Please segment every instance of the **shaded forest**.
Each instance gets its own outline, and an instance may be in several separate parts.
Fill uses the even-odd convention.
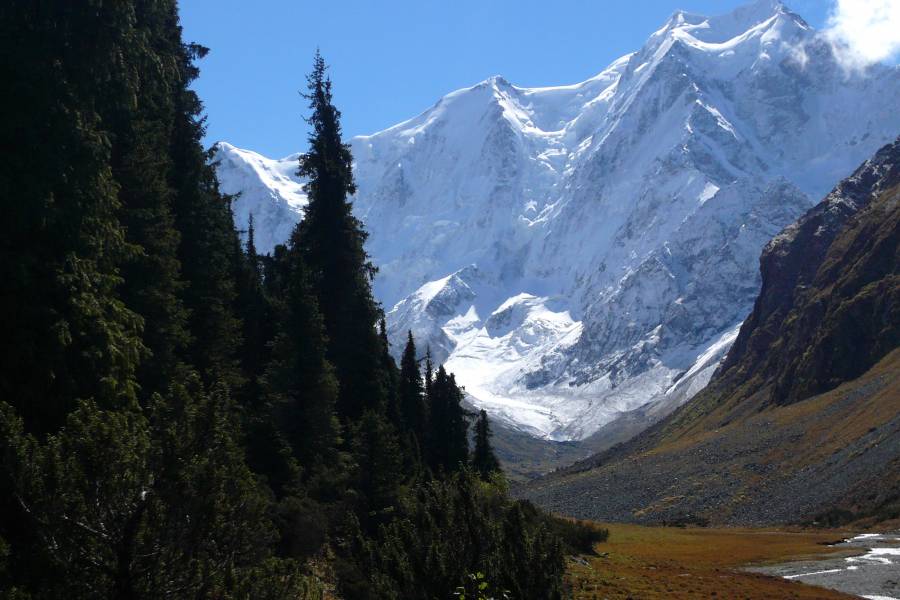
[[[353,174],[325,62],[317,55],[305,89],[311,134],[297,171],[308,180],[309,206],[288,242],[267,256],[256,253],[252,223],[243,239],[234,226],[230,198],[219,191],[212,156],[203,147],[202,103],[190,86],[208,49],[183,41],[175,0],[65,1],[7,0],[0,9],[0,77],[5,83],[0,123],[5,159],[0,165],[0,196],[5,217],[0,224],[0,315],[0,596],[10,598],[321,598],[327,591],[345,598],[447,598],[467,589],[466,597],[561,598],[565,552],[587,550],[604,534],[557,520],[524,503],[511,501],[491,445],[487,415],[468,415],[460,405],[464,393],[451,374],[416,347],[411,334],[398,366],[389,351],[382,312],[370,288],[377,271],[365,252],[366,231],[352,213]]]

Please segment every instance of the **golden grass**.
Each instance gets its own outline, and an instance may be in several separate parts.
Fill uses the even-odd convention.
[[[744,572],[739,569],[750,565],[770,564],[796,559],[805,559],[836,551],[823,544],[842,538],[846,534],[834,531],[820,532],[742,529],[669,528],[614,524],[603,526],[611,531],[609,541],[596,547],[601,556],[570,561],[567,578],[576,599],[632,598],[636,599],[704,599],[708,598],[768,600],[789,599],[848,599],[852,596],[779,578]]]

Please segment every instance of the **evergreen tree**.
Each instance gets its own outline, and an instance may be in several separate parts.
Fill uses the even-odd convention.
[[[474,447],[471,461],[473,469],[478,473],[483,480],[489,481],[492,475],[500,470],[500,465],[495,455],[490,442],[492,435],[488,418],[486,411],[481,409],[475,424]]]
[[[399,399],[399,388],[400,374],[396,363],[390,352],[390,343],[388,338],[386,320],[383,314],[379,320],[378,330],[381,349],[381,370],[385,378],[385,391],[387,399],[387,416],[397,430],[401,430],[400,420],[401,414]]]
[[[181,237],[175,226],[172,205],[174,196],[167,180],[172,168],[169,145],[175,110],[171,89],[177,84],[179,73],[173,56],[180,49],[168,30],[166,3],[152,0],[134,1],[134,18],[110,72],[111,90],[98,99],[104,126],[110,131],[113,175],[119,185],[120,215],[126,231],[126,240],[138,249],[123,264],[122,297],[126,304],[144,318],[144,343],[151,352],[141,363],[139,378],[145,400],[154,392],[166,391],[168,378],[175,371],[188,344],[187,312],[180,297],[184,287],[177,253]]]
[[[357,471],[357,489],[362,494],[363,504],[358,512],[365,517],[363,524],[373,526],[384,522],[390,513],[385,510],[395,505],[404,476],[401,449],[394,426],[381,415],[373,411],[366,411],[356,425],[353,435],[353,450]]]
[[[317,52],[306,95],[311,109],[309,151],[301,155],[298,175],[308,178],[306,189],[309,201],[298,239],[303,258],[309,269],[328,337],[328,357],[334,366],[341,385],[338,406],[339,415],[345,419],[357,419],[367,408],[385,410],[387,401],[386,376],[378,359],[383,351],[376,329],[381,312],[372,295],[370,283],[376,272],[363,247],[367,234],[353,213],[349,196],[356,192],[351,170],[352,158],[349,146],[341,140],[340,112],[332,103],[332,84],[326,73],[326,65]]]
[[[270,556],[275,531],[267,516],[269,498],[244,463],[235,411],[223,387],[206,396],[194,381],[154,400],[150,421],[138,409],[106,411],[87,401],[69,415],[65,428],[42,443],[25,434],[9,406],[0,404],[0,441],[10,476],[10,492],[20,504],[39,541],[26,558],[32,566],[18,573],[19,581],[37,597],[78,597],[157,598],[161,596],[221,597]]]
[[[426,348],[424,381],[425,400],[426,406],[430,406],[432,391],[432,385],[434,378],[433,365],[430,346]]]
[[[264,290],[262,275],[262,264],[255,247],[253,215],[251,213],[247,233],[246,251],[236,253],[242,258],[237,279],[237,314],[243,326],[242,345],[240,353],[240,360],[247,384],[241,395],[246,406],[251,407],[257,405],[261,395],[259,381],[269,361],[270,343],[274,337],[273,316],[269,301]]]
[[[10,151],[0,166],[0,196],[4,217],[0,226],[0,315],[0,396],[14,403],[29,431],[48,432],[56,430],[75,406],[75,399],[92,397],[106,407],[127,404],[135,394],[135,370],[144,349],[140,341],[141,319],[116,296],[121,280],[117,266],[137,250],[127,244],[117,214],[120,208],[117,186],[110,167],[110,141],[93,106],[107,90],[106,83],[94,80],[95,73],[107,73],[123,43],[122,23],[128,23],[130,8],[126,3],[97,6],[81,3],[52,9],[24,0],[11,0],[0,11],[0,74],[5,86],[0,113],[0,142]],[[66,55],[78,60],[59,60]]]
[[[320,472],[327,467],[335,467],[337,447],[340,441],[339,429],[335,409],[338,393],[338,384],[332,367],[326,358],[326,342],[323,323],[297,241],[300,229],[295,229],[289,250],[280,254],[277,278],[284,287],[276,292],[277,302],[274,307],[278,328],[272,352],[272,359],[265,375],[264,386],[272,411],[272,417],[302,465],[309,473]]]
[[[243,384],[238,357],[241,346],[241,324],[236,315],[236,276],[240,269],[239,245],[231,208],[231,198],[220,193],[210,152],[203,150],[201,142],[205,129],[201,103],[196,94],[189,86],[199,73],[194,61],[206,55],[207,49],[197,44],[181,44],[177,13],[174,2],[166,2],[168,9],[169,36],[178,41],[175,58],[180,76],[174,88],[175,115],[170,145],[173,166],[169,185],[175,190],[174,211],[176,225],[182,236],[178,254],[187,285],[183,293],[184,302],[190,313],[189,323],[192,339],[187,355],[187,362],[197,368],[207,384],[222,380],[234,391]]]
[[[402,427],[413,435],[417,443],[421,447],[425,441],[426,437],[428,419],[427,408],[425,404],[425,390],[422,377],[416,355],[416,348],[412,333],[410,330],[401,360],[399,393]]]
[[[443,366],[440,366],[432,384],[429,401],[430,415],[430,434],[428,442],[429,466],[437,473],[450,473],[464,467],[468,461],[467,424],[461,403],[463,396],[452,374],[448,375]]]

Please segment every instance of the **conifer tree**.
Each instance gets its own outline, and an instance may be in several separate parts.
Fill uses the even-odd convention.
[[[308,98],[312,112],[308,120],[311,127],[308,152],[301,155],[298,175],[308,178],[306,189],[309,201],[304,218],[300,225],[299,246],[313,282],[328,339],[328,358],[334,365],[341,385],[338,406],[339,415],[345,419],[356,419],[368,408],[384,410],[387,398],[386,376],[381,367],[382,346],[375,328],[382,313],[372,297],[371,281],[376,271],[363,247],[367,235],[358,219],[353,216],[349,198],[355,191],[351,168],[352,158],[349,147],[341,138],[340,112],[332,103],[332,84],[326,73],[325,61],[317,51],[312,72],[308,78]]]
[[[66,427],[43,443],[26,434],[8,405],[0,404],[0,447],[9,462],[10,492],[23,507],[38,541],[23,558],[30,563],[18,576],[35,597],[77,597],[156,598],[161,596],[226,597],[245,571],[251,571],[269,557],[275,532],[268,515],[268,497],[244,462],[235,410],[222,386],[206,396],[194,381],[154,400],[149,421],[139,409],[101,410],[92,402],[84,402],[68,416]]]
[[[482,409],[480,411],[475,424],[474,433],[474,448],[471,461],[472,466],[483,480],[489,481],[492,475],[500,470],[500,465],[494,453],[490,440],[493,435],[491,431],[488,417],[486,411]]]
[[[415,437],[416,442],[420,447],[425,442],[428,418],[425,402],[425,389],[416,354],[415,340],[410,330],[401,360],[400,383],[399,392],[402,426]]]
[[[174,213],[177,227],[181,233],[179,252],[183,276],[187,284],[183,294],[184,303],[190,312],[189,324],[192,337],[186,360],[199,371],[208,385],[216,381],[225,381],[234,391],[243,384],[238,358],[241,341],[241,324],[235,313],[236,291],[235,279],[240,267],[238,234],[234,226],[230,198],[219,191],[211,154],[203,149],[201,142],[205,130],[201,102],[189,85],[200,74],[194,63],[209,51],[196,44],[180,44],[180,30],[175,2],[167,2],[169,34],[179,42],[173,59],[179,68],[179,78],[174,88],[176,112],[171,136],[170,149],[173,162],[169,185],[175,190]]]
[[[120,208],[117,185],[110,167],[110,141],[94,108],[99,97],[110,91],[108,82],[94,80],[95,73],[107,73],[125,39],[120,24],[128,20],[131,8],[127,3],[98,6],[80,3],[52,8],[22,0],[5,2],[0,15],[0,74],[5,86],[0,114],[0,141],[9,151],[0,165],[0,199],[4,216],[0,223],[0,314],[0,397],[14,403],[29,432],[52,432],[60,426],[78,398],[94,398],[105,407],[127,404],[135,395],[135,369],[144,350],[140,340],[142,321],[116,294],[122,282],[117,267],[137,249],[128,245],[117,215]],[[60,60],[65,55],[78,60]]]
[[[256,251],[253,217],[251,212],[247,233],[246,251],[236,253],[242,258],[237,280],[237,314],[242,324],[242,339],[243,343],[240,354],[240,361],[248,384],[242,394],[247,405],[255,404],[260,396],[259,381],[269,360],[269,344],[274,336],[273,317],[264,289],[261,260]]]
[[[180,296],[183,290],[178,252],[181,236],[175,227],[172,205],[174,197],[168,179],[173,166],[168,147],[175,113],[172,89],[177,85],[179,74],[173,55],[179,48],[168,30],[166,2],[143,0],[134,3],[134,19],[126,31],[118,61],[111,65],[112,90],[99,98],[99,105],[105,127],[110,131],[112,172],[119,186],[120,216],[126,231],[126,240],[137,248],[123,264],[121,293],[125,303],[144,318],[144,343],[151,352],[141,363],[139,375],[143,398],[147,399],[152,393],[166,391],[168,379],[175,371],[188,344],[187,313]]]
[[[404,476],[401,448],[398,442],[397,432],[392,424],[380,414],[370,410],[366,412],[355,426],[356,430],[353,434],[353,451],[356,464],[358,490],[362,495],[364,504],[359,512],[365,517],[363,525],[374,525],[385,521],[381,513],[396,502]]]
[[[295,228],[290,248],[283,252],[277,265],[278,279],[284,287],[276,293],[278,300],[274,307],[278,327],[272,352],[272,358],[264,377],[264,386],[275,422],[284,435],[302,466],[309,472],[320,472],[328,466],[335,467],[337,447],[340,441],[340,431],[335,412],[339,386],[332,367],[326,358],[326,342],[323,321],[298,244],[299,228]]]
[[[426,406],[430,406],[431,401],[432,385],[434,377],[432,357],[431,355],[430,346],[426,348],[426,353],[424,361],[425,363],[424,382],[425,400]]]
[[[379,320],[378,331],[381,348],[381,363],[380,367],[385,380],[386,407],[385,414],[398,433],[402,431],[400,402],[399,397],[400,373],[396,363],[390,352],[390,343],[388,338],[386,320],[383,314]]]
[[[430,415],[430,433],[428,442],[429,466],[436,472],[450,473],[464,467],[468,461],[467,424],[461,403],[463,397],[452,373],[448,375],[443,366],[440,366],[432,384],[429,401]]]

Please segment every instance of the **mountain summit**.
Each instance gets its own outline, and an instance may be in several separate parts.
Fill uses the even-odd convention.
[[[497,76],[446,96],[422,114],[379,133],[352,139],[358,189],[354,209],[371,233],[367,248],[380,268],[374,292],[388,311],[389,332],[398,352],[408,329],[456,374],[475,404],[524,432],[552,439],[582,439],[637,409],[661,417],[703,387],[734,340],[760,289],[757,258],[767,242],[900,130],[900,115],[890,100],[900,93],[900,70],[877,64],[864,72],[846,73],[824,38],[780,2],[760,1],[715,18],[677,12],[636,52],[618,59],[595,77],[571,86],[522,89]],[[242,194],[234,209],[241,225],[253,212],[260,249],[269,250],[301,216],[305,201],[295,174],[296,156],[274,161],[222,143],[218,153],[223,191]]]

